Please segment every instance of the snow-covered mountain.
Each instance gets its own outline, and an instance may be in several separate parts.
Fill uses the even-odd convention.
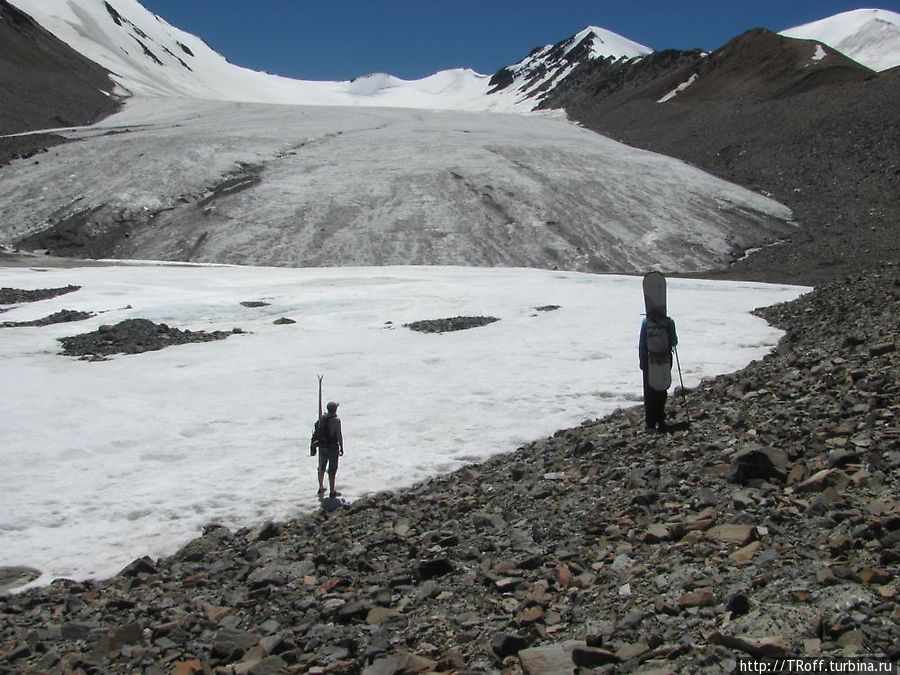
[[[839,51],[872,70],[880,72],[900,65],[900,14],[882,9],[860,9],[842,13],[816,21],[782,31],[781,34],[787,37],[819,41]]]
[[[174,27],[133,0],[11,0],[13,4],[33,17],[40,25],[79,52],[112,72],[123,93],[150,96],[171,96],[261,103],[472,110],[530,111],[551,88],[563,80],[577,64],[589,59],[612,59],[629,58],[649,53],[650,49],[604,29],[592,26],[558,43],[541,47],[509,69],[492,78],[465,68],[443,71],[418,80],[405,80],[380,72],[341,82],[296,80],[234,66],[198,37]]]
[[[500,70],[491,79],[491,95],[503,92],[516,92],[518,101],[526,101],[537,104],[580,65],[588,61],[600,59],[614,62],[636,58],[652,53],[651,49],[600,27],[590,26],[575,35],[555,44],[535,49],[526,57],[516,64]]]
[[[350,105],[458,109],[484,109],[489,77],[465,69],[443,71],[419,80],[408,81],[382,74],[377,74],[347,82],[311,81],[296,80],[247,69],[232,64],[198,37],[174,27],[133,0],[12,0],[12,4],[29,14],[43,27],[76,50],[111,71],[124,93],[147,96],[170,96],[263,103],[315,105]],[[491,103],[502,109],[505,102],[496,96]]]
[[[650,54],[654,50],[600,27],[590,26],[568,38],[533,50],[528,56],[490,76],[465,69],[442,71],[418,80],[404,80],[381,72],[342,82],[297,80],[242,68],[231,63],[196,36],[174,27],[133,0],[10,0],[12,4],[33,17],[41,26],[76,50],[112,72],[123,93],[262,103],[501,111],[531,111],[581,64],[592,61],[625,62]],[[820,40],[872,69],[881,70],[900,64],[900,15],[884,10],[857,10],[785,31],[782,35]]]
[[[648,50],[604,29],[590,28],[557,45],[549,45],[516,66],[521,86],[499,89],[491,84],[490,77],[466,68],[442,71],[418,80],[405,80],[380,72],[341,82],[297,80],[243,68],[229,62],[198,37],[174,27],[133,0],[12,0],[12,4],[33,17],[40,25],[74,49],[112,72],[122,94],[194,98],[259,103],[471,110],[516,111],[531,110],[537,102],[531,98],[536,87],[560,81],[579,59],[631,56]],[[528,76],[532,70],[544,64],[549,70],[543,79]]]

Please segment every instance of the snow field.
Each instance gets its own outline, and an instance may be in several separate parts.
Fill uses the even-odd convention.
[[[340,401],[347,449],[337,481],[347,498],[403,486],[490,456],[641,400],[636,345],[642,309],[641,278],[513,269],[391,267],[373,268],[291,269],[214,266],[120,265],[62,270],[0,269],[0,286],[36,289],[78,284],[82,290],[42,302],[21,305],[2,315],[5,321],[30,321],[64,308],[105,312],[87,321],[36,328],[4,329],[0,349],[0,420],[6,432],[0,455],[6,481],[0,496],[0,565],[31,565],[45,572],[39,584],[60,576],[79,578],[110,576],[139,556],[171,554],[212,521],[234,527],[295,516],[316,507],[316,461],[308,456],[308,440],[317,405],[316,374],[325,374],[324,397]],[[752,308],[795,298],[806,288],[677,279],[670,282],[669,308],[678,325],[685,384],[738,368],[771,349],[781,334],[747,312]],[[249,334],[92,363],[61,356],[56,338],[81,333],[129,318],[144,318],[191,330],[245,329]],[[407,322],[458,315],[492,315],[501,320],[480,328],[438,335],[416,333],[401,326]],[[259,309],[240,306],[247,299],[271,303]],[[282,315],[299,321],[293,326],[272,325]],[[557,311],[538,312],[536,306],[561,305]]]

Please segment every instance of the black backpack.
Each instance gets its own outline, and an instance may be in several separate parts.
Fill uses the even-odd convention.
[[[334,435],[332,429],[333,425],[328,424],[328,417],[322,415],[315,423],[312,433],[310,446],[312,451],[316,448],[328,445],[332,443],[334,439]]]

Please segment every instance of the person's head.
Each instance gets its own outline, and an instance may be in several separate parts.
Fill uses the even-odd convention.
[[[330,413],[334,413],[336,412],[339,405],[337,402],[328,402],[326,407],[328,412]]]

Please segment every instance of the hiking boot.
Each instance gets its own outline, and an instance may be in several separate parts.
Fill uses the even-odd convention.
[[[320,487],[317,492],[318,495],[321,496],[325,494],[326,490],[324,487]]]
[[[330,498],[335,498],[341,495],[342,493],[338,491],[331,491],[329,495]]]

